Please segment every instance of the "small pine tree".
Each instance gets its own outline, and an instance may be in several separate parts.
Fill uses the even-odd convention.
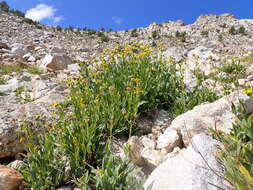
[[[33,19],[26,18],[22,21],[31,25],[37,25],[40,24],[36,21],[31,20]]]
[[[69,30],[73,32],[74,31],[74,27],[70,26],[69,25],[68,30]]]
[[[92,29],[88,29],[88,35],[92,35],[96,34],[96,30]]]
[[[104,36],[104,33],[100,31],[97,33],[98,37],[100,37]]]
[[[103,34],[100,38],[102,42],[109,42],[110,38],[109,40],[109,37]]]
[[[182,32],[176,31],[175,36],[176,38],[180,39],[181,42],[186,42],[186,32]]]
[[[158,46],[157,45],[155,41],[152,41],[152,42],[151,46],[154,47]]]
[[[155,39],[159,38],[159,35],[157,31],[153,31],[152,34],[152,38]]]
[[[10,8],[6,1],[2,1],[1,3],[0,1],[0,10],[7,12],[9,12]]]
[[[12,13],[17,16],[20,17],[24,18],[25,16],[26,15],[22,12],[18,10],[11,10]]]
[[[61,26],[57,25],[59,26],[56,26],[56,30],[58,31],[62,31],[62,30]]]
[[[238,30],[238,33],[241,34],[245,34],[245,27],[241,26]]]
[[[177,31],[176,30],[175,37],[179,38],[180,37],[180,33],[181,32]]]
[[[235,27],[233,26],[229,29],[229,33],[233,35],[235,35],[237,33]]]
[[[221,42],[223,39],[223,37],[221,33],[218,37],[218,40]]]
[[[201,34],[202,36],[207,37],[208,37],[209,33],[209,31],[202,31]]]

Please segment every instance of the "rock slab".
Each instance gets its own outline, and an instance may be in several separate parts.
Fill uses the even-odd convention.
[[[253,110],[253,102],[251,98],[245,94],[241,92],[235,92],[231,94],[216,101],[212,103],[207,103],[199,105],[195,107],[191,110],[175,118],[172,122],[170,128],[166,129],[165,132],[171,128],[178,131],[178,133],[182,135],[184,145],[187,146],[190,142],[192,137],[197,134],[202,133],[209,134],[209,128],[214,128],[212,129],[220,130],[226,133],[228,133],[232,127],[236,117],[233,113],[231,107],[233,103],[237,108],[240,104],[239,103],[240,101],[244,103],[246,107],[246,111],[251,114]]]
[[[217,187],[224,189],[228,189],[228,184],[224,178],[224,174],[220,165],[216,157],[212,154],[219,150],[218,149],[217,146],[222,146],[219,142],[206,135],[202,133],[194,136],[191,145],[187,149],[176,156],[172,158],[169,158],[155,169],[148,178],[144,185],[145,190],[151,189],[152,190],[215,190],[219,190]]]
[[[1,165],[0,166],[0,189],[3,190],[16,190],[21,183],[23,179],[22,175],[18,172],[8,167]]]

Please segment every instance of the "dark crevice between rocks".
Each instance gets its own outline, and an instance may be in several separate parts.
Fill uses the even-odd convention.
[[[12,162],[16,160],[15,157],[6,157],[4,158],[0,158],[0,165],[7,165]]]

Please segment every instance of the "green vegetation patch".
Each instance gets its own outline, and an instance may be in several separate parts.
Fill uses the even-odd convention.
[[[166,109],[171,115],[175,116],[184,112],[203,102],[216,100],[218,97],[207,89],[200,87],[191,92],[187,91],[181,75],[179,75],[175,64],[168,64],[162,61],[155,61],[151,59],[149,46],[142,47],[137,45],[124,48],[118,47],[109,52],[110,62],[106,62],[103,58],[100,66],[95,68],[89,65],[84,65],[79,78],[68,82],[71,89],[69,100],[62,104],[57,103],[53,106],[59,107],[59,118],[52,127],[45,127],[43,134],[38,135],[36,131],[27,126],[24,131],[27,140],[26,150],[28,154],[26,161],[27,166],[21,171],[25,179],[26,184],[34,189],[43,190],[53,188],[64,183],[70,183],[84,190],[93,189],[103,190],[104,189],[127,190],[138,189],[142,184],[136,180],[135,176],[137,172],[127,158],[122,160],[111,153],[110,148],[113,139],[122,136],[130,136],[138,130],[136,126],[136,119],[154,109],[161,108]]]
[[[1,76],[1,75],[5,75],[13,73],[13,72],[20,73],[26,69],[28,73],[36,75],[37,73],[38,75],[43,73],[43,71],[37,67],[33,66],[29,66],[13,65],[0,65],[0,78]]]
[[[0,96],[6,96],[8,94],[5,93],[0,91]]]
[[[16,73],[22,72],[23,69],[24,68],[18,65],[3,65],[1,66],[0,67],[0,75],[5,75],[9,74],[13,72],[18,72]]]
[[[253,61],[253,53],[250,54],[250,55],[243,57],[239,59],[241,62],[245,62],[252,63]]]
[[[6,83],[6,80],[4,78],[0,76],[0,85],[2,85]]]
[[[246,190],[253,189],[253,119],[252,114],[247,114],[245,109],[245,105],[241,104],[240,108],[236,110],[235,106],[232,107],[234,112],[238,117],[234,125],[233,126],[230,134],[225,134],[220,131],[213,131],[214,136],[225,145],[216,155],[221,159],[224,166],[226,170],[226,178],[239,190]],[[248,89],[244,92],[250,95],[252,99],[252,89]]]

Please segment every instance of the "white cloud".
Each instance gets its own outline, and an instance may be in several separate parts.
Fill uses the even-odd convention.
[[[26,11],[25,17],[39,22],[43,20],[47,19],[53,22],[53,23],[57,23],[61,21],[64,18],[61,16],[55,16],[56,9],[52,6],[51,6],[44,4],[38,4],[37,6]]]
[[[54,20],[53,18],[54,23],[58,23],[62,21],[63,19],[63,17],[61,16],[56,16],[55,18],[54,16]]]
[[[124,22],[123,21],[121,18],[114,16],[116,17],[112,17],[112,19],[114,23],[114,24],[119,25],[120,25]]]

